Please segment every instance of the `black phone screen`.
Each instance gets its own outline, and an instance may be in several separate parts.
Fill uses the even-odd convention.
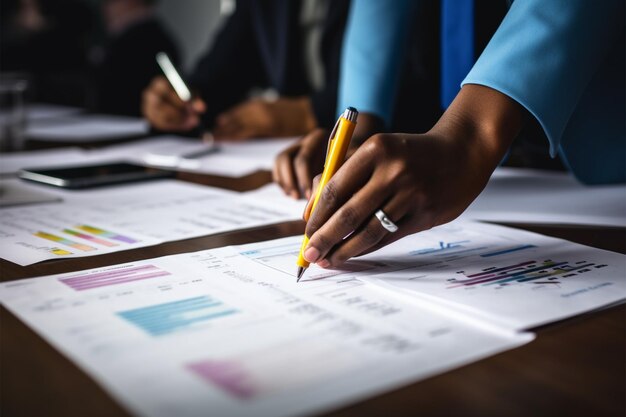
[[[67,188],[84,188],[105,185],[128,182],[171,177],[175,175],[174,172],[123,162],[113,162],[105,164],[63,167],[46,169],[24,169],[19,173],[20,178],[55,186]]]

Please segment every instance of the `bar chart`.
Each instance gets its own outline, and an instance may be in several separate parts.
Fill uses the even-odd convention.
[[[122,284],[137,281],[167,276],[171,274],[167,271],[161,269],[153,265],[141,265],[121,269],[89,274],[89,273],[61,279],[59,281],[77,291],[82,291],[96,288]]]
[[[484,286],[493,286],[500,288],[511,285],[527,283],[540,284],[559,284],[565,279],[578,276],[587,272],[608,266],[604,264],[596,264],[582,260],[573,262],[563,261],[555,261],[550,259],[540,260],[541,261],[533,260],[518,262],[510,265],[489,267],[476,272],[458,271],[464,278],[453,278],[448,280],[449,284],[448,289],[461,287]]]
[[[224,317],[236,314],[239,310],[226,305],[218,299],[208,296],[201,296],[181,300],[149,306],[117,313],[121,317],[143,330],[151,336],[159,336],[187,329],[195,325],[209,322]]]

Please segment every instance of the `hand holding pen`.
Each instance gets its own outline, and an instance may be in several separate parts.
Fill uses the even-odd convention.
[[[203,125],[201,116],[206,110],[206,104],[201,98],[193,96],[191,92],[178,73],[168,57],[165,53],[159,53],[156,58],[158,63],[165,75],[155,78],[144,92],[142,102],[142,113],[155,128],[167,131],[188,131],[198,127],[203,133],[203,139],[213,140],[210,134],[205,134],[206,130]]]
[[[433,129],[423,134],[394,133],[373,135],[362,144],[328,182],[318,187],[316,204],[309,216],[305,212],[307,242],[301,253],[304,262],[313,263],[323,268],[338,267],[351,258],[372,252],[401,238],[451,221],[459,216],[482,191],[519,131],[523,114],[518,103],[497,91],[482,86],[466,85]]]

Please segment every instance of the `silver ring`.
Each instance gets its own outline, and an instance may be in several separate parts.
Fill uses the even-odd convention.
[[[392,233],[396,232],[398,230],[398,226],[392,221],[391,221],[385,213],[380,209],[378,210],[377,210],[375,214],[376,218],[380,221],[381,225],[388,231]]]

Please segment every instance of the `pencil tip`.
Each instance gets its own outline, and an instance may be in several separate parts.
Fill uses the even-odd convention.
[[[301,267],[298,267],[297,276],[297,282],[299,282],[305,271],[305,268]]]

